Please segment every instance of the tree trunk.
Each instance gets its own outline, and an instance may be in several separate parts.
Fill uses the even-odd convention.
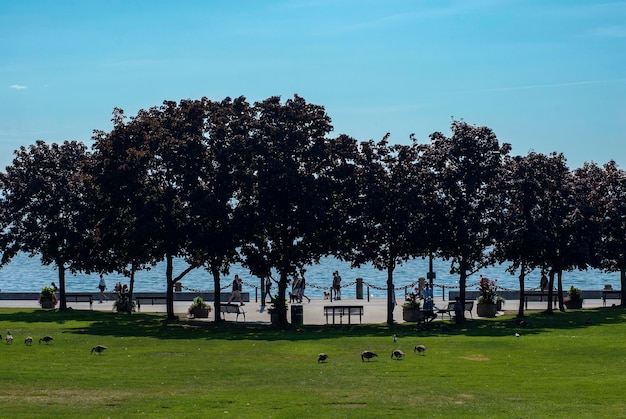
[[[545,312],[547,314],[553,314],[552,302],[553,298],[554,280],[555,272],[553,268],[551,268],[549,272],[548,296],[547,307],[547,308]]]
[[[166,281],[167,285],[166,294],[166,302],[167,320],[175,320],[176,318],[174,311],[174,290],[173,267],[173,256],[169,254],[166,257]]]
[[[626,306],[626,302],[624,299],[624,291],[626,288],[626,265],[622,265],[619,276],[619,284],[620,296],[623,298],[619,301],[621,306]]]
[[[558,298],[559,310],[562,312],[566,311],[565,310],[563,298],[562,274],[562,269],[559,269],[557,273],[558,283],[557,287],[558,293]]]
[[[395,293],[393,281],[393,273],[395,266],[393,263],[389,263],[387,270],[387,313],[387,324],[391,326],[394,322],[393,314],[395,307]]]
[[[219,323],[223,322],[221,315],[221,292],[220,277],[220,273],[219,268],[215,265],[211,265],[211,272],[213,277],[214,287],[214,305],[215,311],[214,322]]]
[[[135,271],[136,271],[134,262],[131,265],[131,269],[129,281],[129,292],[128,296],[129,300],[128,307],[128,314],[132,313],[133,303],[134,282],[135,278]]]
[[[67,310],[66,295],[65,273],[66,269],[65,268],[64,263],[57,262],[58,271],[59,287],[60,292],[59,311],[63,311]]]
[[[287,308],[285,303],[286,297],[286,291],[288,284],[288,278],[286,273],[280,271],[280,279],[278,285],[278,293],[276,305],[276,309],[278,310],[278,324],[284,326],[289,324],[287,320]]]
[[[465,259],[462,259],[459,265],[459,275],[460,273],[459,282],[459,296],[460,302],[464,308],[465,305],[466,295],[467,269]],[[465,319],[464,309],[460,314],[460,321],[464,321]]]
[[[524,316],[524,301],[525,279],[525,271],[526,265],[524,261],[522,261],[521,265],[519,278],[520,294],[518,313],[517,317],[519,318],[523,318]]]

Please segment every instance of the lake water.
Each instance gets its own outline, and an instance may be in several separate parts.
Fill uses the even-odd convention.
[[[370,287],[371,298],[386,298],[386,271],[379,271],[371,266],[365,266],[358,269],[351,269],[349,263],[342,262],[334,258],[323,258],[319,264],[306,267],[307,295],[313,298],[323,298],[323,289],[330,287],[332,280],[332,273],[337,269],[342,277],[342,296],[348,298],[354,298],[356,293],[355,278],[363,278],[365,285]],[[58,282],[58,272],[51,267],[41,265],[39,258],[33,258],[20,254],[6,266],[0,270],[0,292],[39,292],[43,286],[48,285],[53,281]],[[565,290],[571,285],[588,290],[598,290],[603,288],[605,284],[610,284],[616,289],[620,289],[619,273],[606,273],[595,270],[583,271],[563,272],[563,283]],[[417,282],[418,277],[425,277],[428,270],[428,259],[416,259],[397,267],[394,272],[394,284],[399,297],[403,293],[401,289]],[[135,291],[142,292],[162,292],[166,290],[165,264],[162,263],[148,271],[141,271],[136,274]],[[480,274],[491,279],[498,279],[498,285],[506,289],[518,289],[518,277],[505,272],[506,266],[495,266],[483,270],[467,278],[468,290],[475,290]],[[184,291],[213,291],[213,281],[211,276],[206,270],[198,269],[187,274],[181,281]],[[74,274],[67,273],[66,278],[66,292],[96,292],[99,280],[98,275]],[[250,275],[247,270],[238,265],[233,265],[229,275],[222,278],[221,287],[228,292],[234,274],[239,274],[244,282],[244,291],[249,291],[254,297],[254,286],[259,286],[260,280]],[[449,274],[449,262],[436,259],[433,264],[436,275],[435,286],[450,288],[458,286],[458,276]],[[539,287],[540,272],[534,272],[526,277],[526,288]],[[116,282],[128,283],[128,279],[118,275],[112,274],[105,277],[110,292]],[[183,260],[176,260],[174,267],[175,274],[184,270],[186,266]],[[435,297],[441,297],[441,288],[435,288]]]

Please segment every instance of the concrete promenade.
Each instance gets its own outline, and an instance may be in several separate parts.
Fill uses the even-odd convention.
[[[339,305],[356,305],[364,307],[363,323],[385,323],[387,319],[386,310],[386,299],[344,299],[332,302],[321,299],[312,299],[310,303],[306,302],[300,304],[303,308],[303,321],[305,325],[322,325],[327,323],[324,314],[324,306]],[[242,307],[245,311],[246,323],[270,323],[270,317],[266,310],[270,303],[264,308],[253,298]],[[0,308],[7,307],[40,308],[36,299],[28,300],[16,300],[6,299],[0,301]],[[112,307],[115,296],[108,293],[109,300],[101,303],[95,299],[93,305],[93,310],[102,311],[112,311]],[[151,313],[165,313],[166,309],[164,304],[157,304],[153,305],[142,303],[140,312]],[[182,318],[187,317],[187,311],[190,301],[174,301],[175,313]],[[603,303],[601,299],[584,299],[583,309],[603,307]],[[545,310],[547,306],[547,302],[528,302],[528,311]],[[504,307],[505,312],[517,312],[519,300],[507,300]],[[403,322],[402,317],[401,299],[394,308],[394,320],[399,323]],[[67,306],[77,310],[89,310],[89,303],[76,303],[70,302]],[[435,299],[435,306],[442,308],[447,308],[448,300]],[[226,321],[235,322],[236,314],[226,314]],[[358,316],[352,316],[351,324],[359,324]],[[608,300],[606,305],[619,304],[619,300]],[[214,319],[215,310],[210,313],[209,321]],[[342,322],[347,325],[347,317],[343,316]],[[291,321],[291,309],[289,308],[288,317]],[[337,316],[334,323],[339,324],[340,320]],[[243,322],[243,316],[239,316],[239,322]],[[475,307],[472,316],[476,318]],[[450,319],[446,314],[444,320]],[[436,319],[441,321],[441,315]],[[328,323],[333,323],[331,318]]]

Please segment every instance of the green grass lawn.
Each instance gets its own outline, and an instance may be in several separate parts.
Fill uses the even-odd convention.
[[[550,316],[535,312],[528,317],[529,327],[514,326],[512,316],[471,320],[461,327],[446,322],[453,330],[417,332],[411,324],[331,327],[309,326],[284,331],[264,325],[194,323],[190,322],[165,323],[161,315],[135,313],[131,316],[95,311],[71,311],[64,313],[40,310],[0,309],[0,332],[4,339],[7,329],[15,337],[12,345],[0,341],[0,417],[237,417],[252,418],[335,417],[380,418],[384,416],[407,417],[492,417],[496,418],[585,417],[624,417],[626,403],[623,393],[626,386],[626,312],[622,307],[561,313]],[[360,352],[370,349],[380,355],[369,362],[362,362]],[[403,349],[407,357],[397,361],[390,358],[392,349]],[[91,354],[91,348],[99,344],[109,347],[102,355]],[[412,352],[417,343],[427,347],[424,357]],[[317,363],[317,356],[321,351],[330,354],[327,363]],[[37,343],[44,334],[55,337],[51,344]],[[23,343],[27,335],[35,338],[31,347]],[[392,334],[399,336],[394,345]]]

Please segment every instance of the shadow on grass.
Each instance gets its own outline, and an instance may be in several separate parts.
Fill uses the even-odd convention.
[[[37,310],[0,310],[0,320],[7,322],[43,323],[52,322],[67,326],[63,332],[99,336],[134,337],[150,337],[160,339],[211,339],[276,341],[281,340],[313,340],[352,337],[387,337],[396,333],[405,336],[438,336],[443,337],[455,335],[505,337],[517,333],[527,335],[543,333],[552,330],[563,330],[584,328],[621,323],[626,319],[626,309],[622,307],[613,307],[559,312],[549,315],[542,312],[530,312],[524,320],[529,324],[525,327],[515,324],[515,315],[507,315],[489,319],[472,319],[458,326],[449,321],[433,322],[429,330],[417,331],[414,323],[343,325],[310,325],[281,328],[264,324],[223,322],[219,323],[183,319],[169,322],[163,315],[147,313],[122,314],[82,310],[55,311]],[[76,326],[68,324],[76,322],[83,324]]]

